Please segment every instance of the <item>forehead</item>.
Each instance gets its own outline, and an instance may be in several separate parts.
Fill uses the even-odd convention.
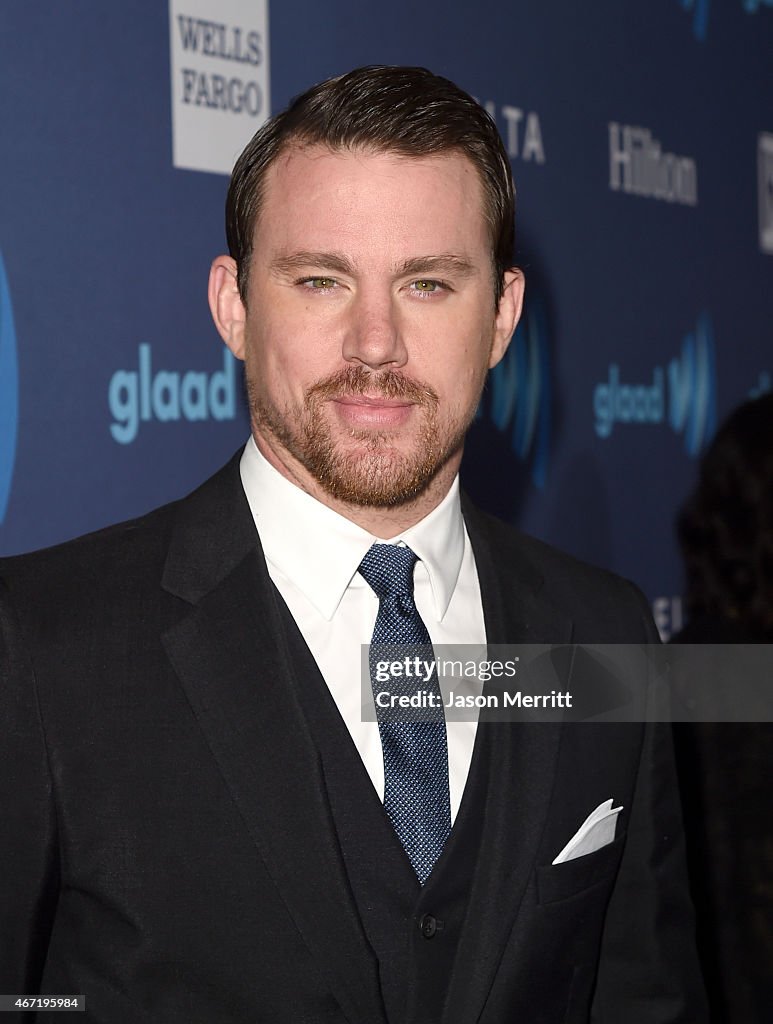
[[[374,256],[373,246],[399,256],[445,252],[488,259],[489,244],[483,190],[478,171],[466,155],[454,151],[429,156],[415,157],[368,150],[333,150],[324,146],[293,146],[276,159],[267,172],[258,222],[255,227],[255,252],[306,249],[324,251],[332,247],[355,255],[364,249]]]

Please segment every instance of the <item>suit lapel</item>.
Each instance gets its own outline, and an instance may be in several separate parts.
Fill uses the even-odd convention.
[[[352,1022],[385,1020],[376,963],[363,932],[349,886],[327,798],[320,761],[298,701],[277,603],[280,599],[269,577],[256,532],[240,483],[237,458],[182,504],[171,542],[163,586],[188,603],[182,616],[163,637],[164,645],[226,783],[269,874],[281,894],[298,931],[314,955],[344,1013]]]
[[[516,530],[478,510],[462,493],[462,510],[475,557],[476,567],[480,583],[488,643],[516,644],[521,643],[554,644],[570,641],[573,627],[572,620],[551,603],[545,592],[545,581],[541,571],[525,553]]]
[[[479,1019],[534,868],[538,846],[549,809],[562,725],[487,722],[482,718],[476,739],[476,755],[486,759],[488,784],[477,865],[445,1007],[444,1024],[471,1024]],[[526,559],[511,530],[483,515],[463,499],[465,520],[474,552],[481,590],[488,643],[559,643],[570,641],[573,623],[544,597],[542,574]]]

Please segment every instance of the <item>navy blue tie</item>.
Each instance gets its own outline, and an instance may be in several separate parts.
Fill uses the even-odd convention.
[[[451,826],[446,725],[430,636],[413,601],[413,569],[418,557],[409,547],[374,543],[359,566],[360,573],[379,598],[379,608],[370,649],[370,673],[374,695],[387,690],[393,695],[423,693],[432,707],[423,707],[419,713],[394,712],[375,706],[383,751],[385,783],[384,806],[420,882],[424,885],[450,834]],[[377,662],[401,660],[407,657],[434,666],[430,680],[391,675],[387,683],[377,680]]]

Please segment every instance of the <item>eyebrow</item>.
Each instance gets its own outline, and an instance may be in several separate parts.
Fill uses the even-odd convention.
[[[434,256],[416,257],[406,260],[398,271],[398,275],[441,274],[459,277],[469,277],[475,275],[476,267],[466,258],[451,254],[443,254]]]
[[[353,264],[344,254],[335,252],[315,252],[302,250],[292,253],[275,257],[270,264],[270,269],[276,272],[290,272],[312,267],[330,270],[345,274],[354,274]]]
[[[278,256],[271,261],[270,268],[273,272],[286,273],[313,267],[354,276],[356,272],[354,265],[345,254],[338,252],[318,252],[301,250],[290,254]],[[440,254],[409,258],[395,268],[395,276],[430,274],[441,274],[459,277],[469,277],[474,275],[477,269],[473,263],[466,258],[455,254]]]

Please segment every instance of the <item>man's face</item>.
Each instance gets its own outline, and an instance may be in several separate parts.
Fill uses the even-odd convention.
[[[414,159],[374,152],[334,151],[319,146],[290,149],[270,166],[255,234],[243,326],[228,340],[235,354],[245,359],[253,433],[260,449],[278,469],[307,489],[355,507],[393,508],[417,497],[442,474],[449,485],[460,461],[464,435],[473,417],[488,368],[500,359],[514,326],[510,295],[495,309],[489,237],[479,176],[468,158],[456,153]],[[520,309],[520,276],[509,274],[509,286]]]

